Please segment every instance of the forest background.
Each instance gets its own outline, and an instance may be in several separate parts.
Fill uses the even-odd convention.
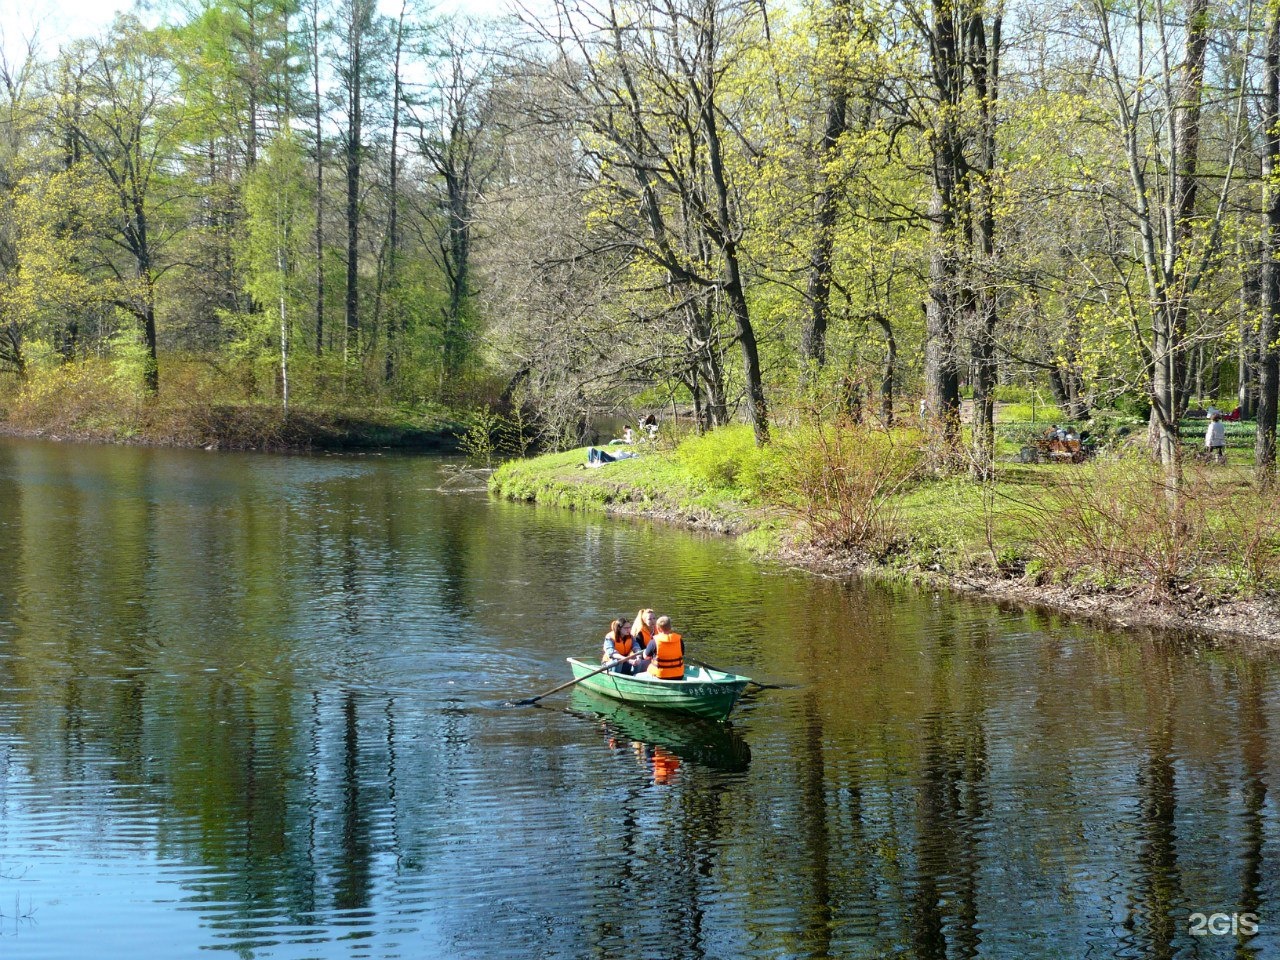
[[[381,440],[393,429],[470,431],[473,450],[574,447],[600,416],[661,409],[695,435],[745,421],[757,451],[782,435],[808,445],[766,483],[778,503],[879,495],[847,488],[850,456],[882,465],[875,489],[952,475],[990,483],[1006,455],[1033,447],[1048,422],[1080,424],[1163,492],[1173,540],[1187,535],[1187,414],[1236,406],[1248,427],[1231,454],[1251,503],[1267,503],[1274,478],[1280,273],[1280,4],[1250,0],[1083,0],[1079,2],[664,0],[557,0],[483,20],[443,16],[417,1],[379,7],[373,0],[204,0],[122,13],[106,31],[57,46],[6,44],[0,71],[0,405],[12,431],[253,447],[306,442],[341,422]],[[799,463],[841,464],[840,475],[799,476]],[[833,539],[860,541],[843,520]]]

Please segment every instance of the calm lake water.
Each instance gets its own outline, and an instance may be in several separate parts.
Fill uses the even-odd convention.
[[[1280,663],[1277,658],[1114,634],[956,599],[832,582],[754,562],[731,543],[667,528],[497,502],[478,492],[442,493],[446,462],[402,457],[269,457],[0,441],[0,958],[193,958],[211,950],[264,958],[630,958],[1280,957]],[[727,725],[678,722],[563,692],[530,709],[503,705],[564,681],[566,655],[594,653],[610,618],[648,604],[672,614],[695,655],[785,687],[750,695]],[[1211,933],[1246,913],[1258,916],[1256,936]]]

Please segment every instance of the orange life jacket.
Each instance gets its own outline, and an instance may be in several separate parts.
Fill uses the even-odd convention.
[[[654,747],[653,760],[654,782],[660,784],[665,784],[670,782],[679,770],[680,762],[678,757],[658,745]]]
[[[608,639],[612,642],[614,649],[620,656],[627,657],[634,651],[634,640],[632,636],[625,636],[621,640],[610,632]]]
[[[684,675],[683,645],[681,635],[676,633],[655,635],[657,647],[656,655],[648,670],[651,675],[663,679],[683,679]]]
[[[640,627],[638,638],[641,648],[646,649],[653,638],[653,636],[648,627],[642,624]],[[633,629],[633,635],[636,633]]]

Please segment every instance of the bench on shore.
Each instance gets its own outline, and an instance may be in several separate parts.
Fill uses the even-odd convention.
[[[1036,440],[1032,445],[1024,446],[1020,452],[1019,461],[1026,463],[1042,462],[1057,463],[1083,463],[1091,451],[1078,439],[1061,439],[1044,437]]]

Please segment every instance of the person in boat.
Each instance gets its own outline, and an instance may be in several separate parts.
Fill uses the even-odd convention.
[[[637,613],[632,625],[633,634],[641,647],[647,651],[652,643],[656,625],[656,616],[654,610],[647,608],[642,608]]]
[[[653,639],[646,649],[646,657],[652,656],[647,668],[649,674],[659,679],[680,680],[684,678],[684,649],[681,635],[672,631],[670,618],[664,615],[656,620]]]
[[[635,640],[644,655],[636,661],[635,674],[644,673],[650,664],[654,653],[654,645],[653,640],[656,627],[656,616],[655,611],[649,608],[642,608],[637,613],[632,625],[632,629]]]
[[[602,664],[614,663],[613,671],[625,674],[637,673],[637,661],[623,662],[628,658],[640,652],[642,648],[633,636],[630,625],[624,618],[612,620],[609,633],[605,636],[602,649]]]

